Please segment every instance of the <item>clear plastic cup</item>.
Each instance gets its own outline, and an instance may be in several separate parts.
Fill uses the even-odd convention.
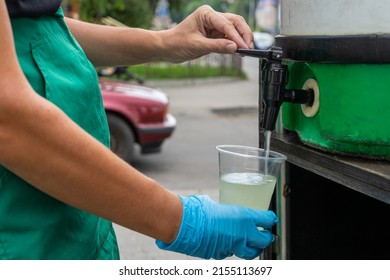
[[[275,187],[278,176],[282,165],[287,158],[285,155],[272,151],[267,152],[263,149],[252,147],[232,145],[217,145],[219,160],[219,199],[220,203],[246,206],[258,210],[268,210]]]

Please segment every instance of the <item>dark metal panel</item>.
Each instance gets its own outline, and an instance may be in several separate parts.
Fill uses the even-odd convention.
[[[381,201],[390,204],[390,161],[371,160],[335,155],[311,148],[301,143],[296,133],[289,132],[287,133],[278,133],[274,134],[271,144],[271,149],[286,155],[289,162],[302,168],[364,194]]]

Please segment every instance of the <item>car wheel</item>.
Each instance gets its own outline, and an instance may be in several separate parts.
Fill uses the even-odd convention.
[[[116,115],[107,113],[108,124],[110,131],[110,148],[113,152],[124,160],[130,163],[134,157],[134,152],[135,138],[132,130],[128,123],[127,123],[120,117]]]

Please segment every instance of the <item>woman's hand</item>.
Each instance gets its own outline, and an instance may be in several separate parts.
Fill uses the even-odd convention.
[[[253,210],[249,208],[245,207],[221,204],[215,203],[209,196],[191,196],[187,197],[180,197],[183,204],[183,216],[181,226],[178,234],[174,242],[168,243],[156,241],[157,246],[162,249],[181,253],[196,257],[220,259],[235,255],[238,257],[246,259],[252,259],[261,254],[261,252],[273,242],[274,238],[270,230],[278,221],[277,216],[271,211]],[[257,228],[262,226],[263,230]]]
[[[204,5],[198,9],[175,27],[162,33],[163,42],[166,47],[167,60],[174,62],[179,62],[193,59],[212,52],[221,53],[234,53],[239,48],[253,48],[253,34],[244,19],[240,16],[228,13],[220,13],[213,10],[210,6]]]

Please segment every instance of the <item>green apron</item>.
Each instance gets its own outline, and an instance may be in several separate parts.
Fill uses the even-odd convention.
[[[112,223],[63,203],[41,192],[0,165],[0,259],[118,259],[119,255],[117,243]],[[36,92],[44,97],[57,106],[87,132],[107,146],[109,145],[109,133],[101,95],[95,70],[76,41],[69,32],[63,17],[61,9],[55,15],[35,18],[16,18],[11,20],[14,33],[15,44],[20,64],[27,78]]]

